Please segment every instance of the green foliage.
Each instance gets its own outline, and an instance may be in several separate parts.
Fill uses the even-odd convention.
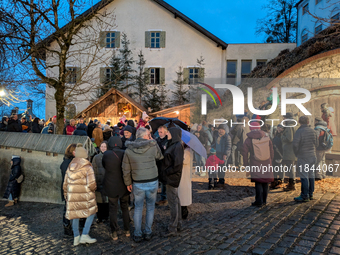
[[[180,65],[178,71],[176,71],[177,76],[177,80],[175,80],[173,81],[175,85],[175,89],[176,90],[172,91],[173,97],[174,98],[172,102],[174,106],[183,105],[189,102],[190,97],[189,90],[190,86],[188,84],[187,86],[188,82],[183,76],[183,67],[181,66]]]
[[[149,69],[145,69],[146,59],[145,61],[144,56],[141,49],[138,56],[138,61],[136,62],[138,71],[136,72],[138,73],[134,78],[135,82],[135,88],[136,92],[134,94],[137,98],[140,104],[147,99],[146,98],[146,97],[148,93],[149,75]]]

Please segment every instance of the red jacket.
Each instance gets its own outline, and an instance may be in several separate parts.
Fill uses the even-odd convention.
[[[219,164],[224,164],[224,160],[219,159],[216,155],[213,155],[209,156],[209,157],[206,162],[206,165],[204,166],[209,167],[215,167],[216,171],[217,169]]]
[[[146,121],[145,121],[141,118],[140,117],[139,122],[136,129],[139,129],[141,127],[145,128],[145,127],[147,123]]]
[[[76,127],[74,126],[68,125],[66,128],[66,134],[69,135],[73,135],[73,133],[76,129]]]

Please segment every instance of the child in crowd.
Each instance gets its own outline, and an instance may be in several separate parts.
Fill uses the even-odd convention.
[[[208,189],[214,189],[216,186],[217,185],[218,169],[219,164],[223,164],[226,162],[223,160],[219,159],[216,155],[216,150],[213,148],[211,148],[210,151],[210,155],[207,160],[205,165],[208,172],[208,168],[209,170],[209,184]]]

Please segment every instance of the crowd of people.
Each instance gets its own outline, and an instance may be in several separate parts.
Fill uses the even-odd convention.
[[[301,195],[294,200],[298,202],[306,202],[313,199],[314,181],[324,179],[326,172],[322,170],[325,163],[325,153],[331,149],[336,131],[334,120],[334,110],[326,104],[321,104],[322,118],[315,118],[315,128],[309,127],[309,117],[303,115],[298,119],[299,127],[295,126],[294,115],[289,112],[284,116],[285,126],[280,124],[274,129],[268,124],[261,125],[256,121],[249,125],[235,125],[230,128],[226,123],[215,127],[205,121],[191,126],[190,131],[202,144],[208,155],[207,159],[182,142],[182,128],[176,127],[158,126],[156,138],[149,124],[149,116],[144,112],[138,123],[134,120],[128,120],[123,116],[115,126],[111,126],[109,121],[104,125],[95,119],[86,125],[83,119],[69,121],[65,126],[64,134],[69,135],[82,135],[90,137],[98,151],[94,157],[90,157],[82,144],[71,144],[66,148],[64,160],[61,165],[62,181],[61,193],[65,204],[63,218],[65,234],[74,235],[74,245],[81,243],[93,243],[97,240],[89,236],[90,227],[96,214],[98,223],[109,220],[112,240],[118,240],[118,223],[117,219],[118,205],[121,209],[125,236],[130,236],[130,226],[131,220],[129,210],[134,206],[133,222],[134,226],[133,241],[151,240],[155,205],[169,205],[170,215],[168,230],[168,236],[175,236],[182,228],[182,220],[188,217],[188,207],[192,202],[191,174],[193,169],[192,160],[196,166],[216,167],[231,165],[240,170],[247,167],[257,167],[260,171],[250,171],[251,181],[255,182],[255,199],[252,206],[262,206],[266,204],[270,185],[272,189],[280,188],[287,176],[288,184],[283,190],[288,191],[295,190],[296,176],[301,177]],[[20,123],[15,115],[9,120],[3,117],[1,130],[21,132],[33,132],[41,121],[32,120],[32,124],[24,118]],[[19,174],[17,165],[20,160],[12,158],[12,172],[9,186],[4,197],[9,199],[8,207],[17,203],[18,191],[15,181]],[[225,171],[210,171],[208,173],[208,189],[225,188]],[[46,126],[41,128],[41,132],[56,134],[56,116]],[[250,117],[247,111],[243,116],[237,116],[237,123],[248,123],[249,119],[262,119],[255,115]],[[142,231],[142,215],[145,200],[146,204],[145,227]],[[79,231],[79,219],[85,219],[85,224],[81,235]],[[156,202],[159,185],[161,189],[161,200]],[[260,168],[265,165],[272,166],[272,170],[265,171]],[[289,171],[282,171],[283,166],[288,167]],[[273,171],[274,166],[281,171]],[[318,166],[321,171],[314,171]],[[312,171],[301,171],[301,169],[307,169]],[[203,177],[205,172],[199,172]]]

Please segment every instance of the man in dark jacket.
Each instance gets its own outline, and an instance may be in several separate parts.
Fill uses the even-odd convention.
[[[181,229],[182,220],[181,207],[180,201],[178,195],[178,188],[181,178],[183,166],[184,154],[184,148],[181,142],[181,138],[182,130],[179,128],[173,127],[169,129],[167,134],[168,140],[168,147],[164,154],[164,158],[162,164],[162,168],[161,172],[162,178],[165,182],[166,186],[168,201],[170,209],[170,221],[168,229],[169,229],[169,236],[177,236],[177,231]]]
[[[0,124],[0,131],[7,131],[7,127],[9,118],[7,116],[3,116],[2,119],[1,123]]]
[[[130,220],[128,207],[129,205],[129,193],[123,179],[122,170],[122,163],[124,154],[124,150],[122,150],[122,142],[119,136],[114,136],[109,138],[108,143],[108,150],[104,152],[102,163],[105,169],[104,186],[104,192],[108,197],[109,201],[110,213],[110,225],[113,241],[118,239],[117,233],[118,227],[117,215],[118,207],[118,200],[120,201],[120,205],[122,212],[124,227],[124,233],[127,237],[130,236],[130,229],[129,224]]]
[[[125,150],[126,148],[125,144],[127,140],[128,141],[134,141],[136,140],[135,133],[133,133],[137,130],[129,125],[127,125],[126,127],[125,125],[124,132],[124,136],[121,138],[122,142],[122,149]]]
[[[323,119],[319,117],[318,117],[316,118],[315,119],[315,131],[319,140],[319,145],[316,149],[316,156],[317,160],[315,165],[316,169],[315,174],[315,180],[321,180],[326,178],[326,173],[323,169],[325,164],[325,154],[327,150],[323,146],[322,148],[322,143],[325,133],[322,129],[319,128],[327,129],[327,122],[323,121]],[[319,169],[321,170],[316,170]]]
[[[73,135],[82,136],[86,136],[88,135],[86,131],[86,126],[85,124],[81,124],[79,125],[78,125],[76,129],[73,133]]]
[[[18,120],[18,116],[19,115],[15,114],[13,115],[12,115],[8,122],[7,131],[10,132],[22,132],[22,127],[20,121]]]
[[[316,161],[316,149],[318,146],[318,138],[316,133],[309,125],[309,120],[307,116],[301,116],[299,119],[300,127],[296,132],[294,136],[293,143],[293,148],[294,152],[297,157],[297,170],[301,178],[301,196],[294,198],[295,201],[300,202],[306,202],[313,199],[313,196],[315,179],[314,169]]]
[[[57,118],[55,115],[52,119],[52,120],[48,125],[48,134],[57,134]]]
[[[94,121],[91,120],[88,125],[87,134],[91,139],[92,137],[93,130],[97,127],[97,122],[98,122],[96,118]]]
[[[283,156],[282,165],[284,165],[288,167],[288,169],[291,169],[287,174],[289,178],[289,183],[284,189],[284,191],[288,191],[295,190],[296,174],[294,167],[296,159],[296,157],[293,150],[293,140],[296,129],[294,126],[295,125],[295,121],[291,120],[293,121],[285,121],[284,123],[285,127],[281,137],[283,152]],[[283,116],[285,120],[286,119],[293,119],[293,115],[291,112],[287,112],[285,116]]]
[[[167,147],[168,143],[168,139],[167,134],[168,130],[166,126],[160,126],[158,129],[159,138],[158,136],[156,139],[156,141],[163,155]],[[163,183],[161,180],[161,200],[155,204],[158,205],[165,205],[167,204],[166,187],[166,183]],[[160,173],[161,169],[161,161],[157,161],[158,172]]]
[[[155,204],[157,195],[158,185],[158,171],[156,161],[164,158],[159,147],[158,146],[156,141],[151,139],[151,133],[145,128],[138,128],[136,135],[137,139],[134,141],[126,141],[126,146],[127,148],[124,155],[122,167],[123,171],[124,182],[130,192],[132,191],[135,199],[134,204],[135,204],[134,223],[135,227],[134,236],[134,241],[139,243],[142,239],[142,233],[141,229],[142,223],[142,216],[144,201],[146,198],[146,219],[144,235],[144,239],[151,240],[152,236],[152,225],[153,221]]]
[[[225,128],[222,124],[218,127],[218,131],[219,135],[214,142],[215,143],[211,146],[216,150],[216,155],[217,157],[225,162],[227,162],[229,155],[230,157],[231,149],[231,140],[230,136],[226,133]],[[225,182],[225,172],[219,170],[218,175],[219,180],[217,186],[217,187],[221,187],[224,188]]]

